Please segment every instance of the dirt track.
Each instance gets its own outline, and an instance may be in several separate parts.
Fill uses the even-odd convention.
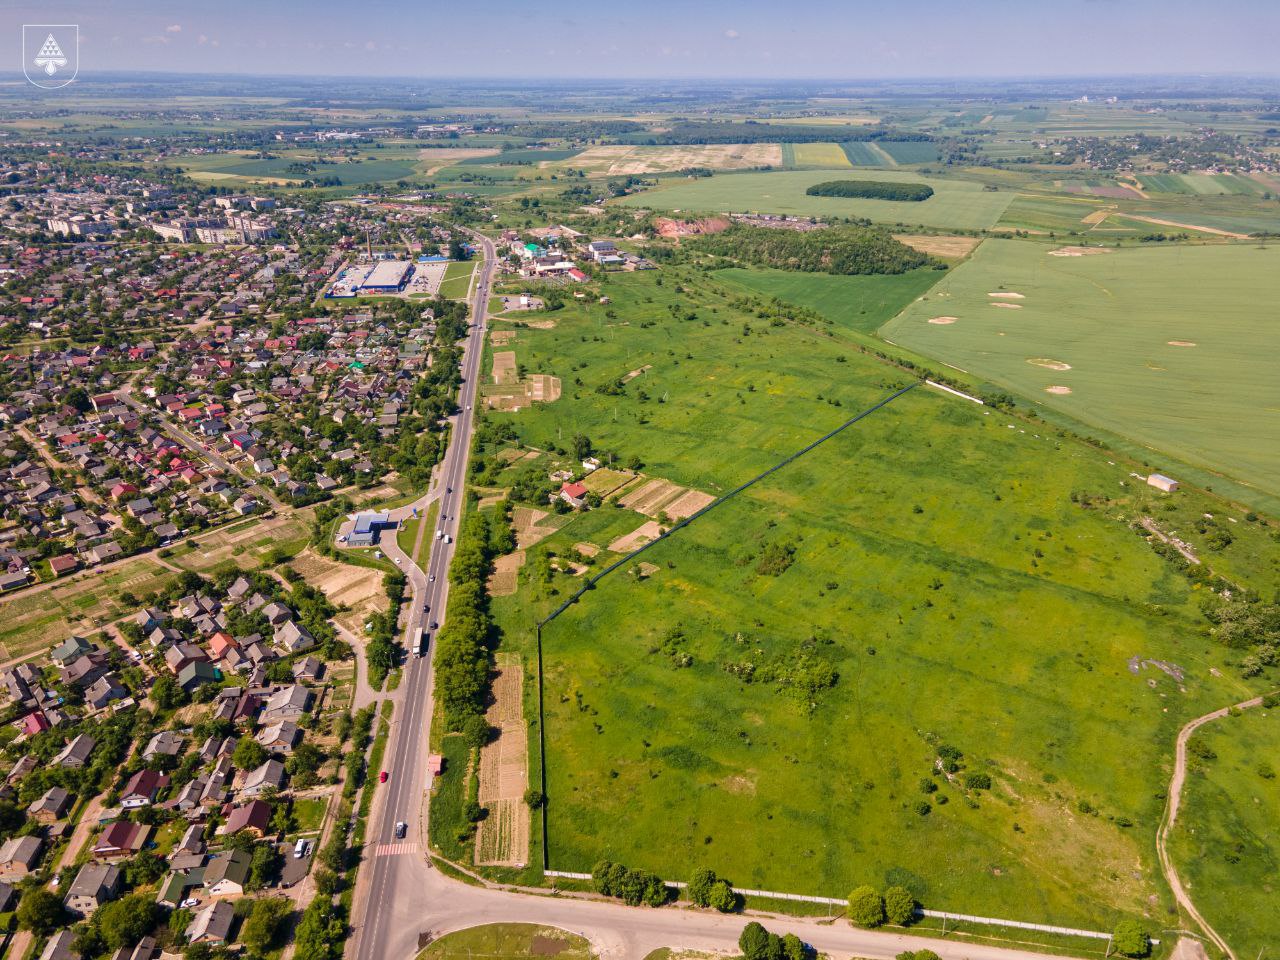
[[[1233,708],[1243,710],[1261,705],[1263,698],[1257,697],[1201,716],[1184,725],[1179,732],[1176,743],[1174,771],[1169,784],[1165,813],[1157,833],[1156,843],[1158,856],[1164,875],[1177,902],[1229,960],[1236,960],[1236,956],[1226,942],[1197,910],[1185,890],[1167,849],[1167,840],[1176,821],[1187,770],[1187,746],[1192,735],[1202,726],[1214,720],[1227,716]]]

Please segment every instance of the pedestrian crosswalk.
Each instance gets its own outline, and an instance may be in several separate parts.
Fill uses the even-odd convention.
[[[399,855],[417,853],[419,849],[419,844],[415,842],[405,841],[401,842],[385,843],[378,844],[375,850],[375,856],[379,857],[384,856]]]

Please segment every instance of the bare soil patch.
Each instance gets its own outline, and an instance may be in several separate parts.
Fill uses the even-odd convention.
[[[1049,252],[1049,255],[1059,257],[1076,257],[1098,255],[1111,253],[1113,248],[1105,247],[1065,246]]]
[[[638,566],[639,575],[643,578],[648,578],[659,572],[660,568],[654,564],[646,562],[641,562]]]
[[[1171,340],[1167,341],[1168,345],[1178,347],[1195,347],[1199,344],[1191,341],[1179,340]]]
[[[517,364],[515,351],[500,351],[493,354],[493,380],[495,384],[513,384],[517,382]]]
[[[981,238],[960,236],[938,236],[901,234],[893,235],[895,239],[904,244],[928,255],[952,258],[962,258],[972,252],[981,241]]]
[[[553,402],[559,399],[561,395],[561,383],[560,378],[548,375],[533,375],[529,377],[530,385],[530,399],[536,402]]]
[[[623,506],[649,516],[656,516],[665,506],[684,492],[684,488],[670,481],[660,478],[655,478],[619,499]]]
[[[951,316],[942,316],[929,319],[927,322],[930,324],[939,325],[949,325],[955,323],[958,318]]]
[[[516,532],[518,546],[522,549],[534,545],[549,536],[566,523],[569,518],[562,518],[545,511],[534,508],[517,506],[513,511],[513,522]]]
[[[518,572],[525,561],[526,555],[524,550],[517,550],[512,553],[499,557],[494,561],[493,570],[487,582],[487,589],[490,596],[507,596],[514,595],[518,588]]]
[[[590,557],[594,557],[598,555],[600,551],[600,547],[592,543],[583,541],[585,542],[579,542],[574,545],[574,549],[583,556]]]
[[[988,292],[988,296],[992,298],[1003,299],[1023,299],[1025,298],[1023,294],[1017,292],[1007,291]]]
[[[492,330],[490,333],[490,340],[496,346],[506,345],[517,338],[518,331],[507,329],[501,330]]]
[[[478,157],[495,155],[499,152],[497,148],[424,148],[418,152],[426,175],[431,175],[444,168],[455,164],[463,160]]]
[[[490,813],[478,826],[474,862],[486,865],[521,866],[528,862],[530,818],[522,797],[528,785],[528,745],[523,715],[523,672],[518,655],[500,653],[492,684],[494,701],[486,713],[486,719],[497,732],[493,739],[481,749],[479,769],[479,801]]]
[[[1073,392],[1070,387],[1058,385],[1053,385],[1045,388],[1046,393],[1057,395],[1068,395]]]
[[[652,365],[647,364],[639,368],[630,371],[622,378],[624,383],[629,382],[652,368]]]
[[[647,521],[630,533],[616,539],[610,543],[608,549],[618,553],[628,553],[649,542],[656,539],[661,533],[661,526],[656,521]]]
[[[1030,358],[1026,361],[1030,364],[1057,371],[1066,371],[1072,369],[1071,365],[1064,362],[1046,358]]]
[[[698,490],[688,489],[665,507],[665,511],[669,517],[675,520],[685,519],[715,501],[715,496]]]
[[[1006,309],[1023,309],[1021,304],[1005,302],[992,302],[990,305],[994,307]]]

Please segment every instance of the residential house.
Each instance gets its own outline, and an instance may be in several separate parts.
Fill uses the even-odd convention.
[[[295,684],[280,688],[270,695],[265,704],[260,719],[262,723],[269,724],[284,720],[298,720],[308,712],[312,699],[312,693],[305,687]]]
[[[65,815],[71,804],[71,794],[62,787],[55,786],[50,788],[39,798],[30,804],[27,808],[28,817],[39,822],[48,824],[53,823],[60,819]]]
[[[257,742],[269,751],[277,753],[290,753],[301,739],[302,731],[296,722],[285,720],[264,727],[255,738]]]
[[[239,796],[244,797],[257,797],[269,788],[282,789],[286,781],[284,765],[278,760],[273,758],[266,761],[260,766],[247,774],[239,790]]]
[[[143,849],[151,834],[152,828],[148,825],[134,823],[126,820],[117,820],[106,827],[92,849],[92,853],[95,859],[108,861],[127,859]]]
[[[192,944],[198,943],[215,945],[227,943],[235,915],[233,905],[224,901],[214,901],[199,911],[188,926],[185,932],[188,942]]]
[[[255,799],[233,808],[228,815],[226,821],[215,831],[220,835],[230,835],[246,830],[259,838],[265,836],[269,830],[272,816],[272,807],[264,801]]]
[[[125,785],[120,797],[120,804],[125,809],[134,809],[152,804],[157,793],[170,782],[168,775],[151,769],[143,769],[134,774]]]
[[[181,736],[172,731],[165,730],[157,733],[152,737],[143,751],[143,759],[150,759],[158,755],[169,756],[177,756],[181,751],[185,741]]]
[[[86,734],[81,734],[76,737],[53,758],[52,763],[54,765],[70,768],[80,768],[84,766],[96,745],[96,739]]]
[[[65,899],[65,903],[69,911],[81,917],[88,917],[99,907],[119,894],[121,886],[121,872],[114,864],[90,862],[83,865],[68,889]]]
[[[227,851],[212,859],[204,868],[204,886],[210,896],[217,897],[242,895],[250,873],[250,857],[247,852],[237,849]]]
[[[0,846],[0,879],[9,880],[25,877],[39,866],[43,850],[43,842],[41,838],[33,836],[11,837]]]

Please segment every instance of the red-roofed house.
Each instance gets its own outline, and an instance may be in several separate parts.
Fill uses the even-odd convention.
[[[150,836],[151,826],[123,820],[118,820],[108,825],[94,846],[92,852],[95,859],[108,860],[125,859],[142,850]]]
[[[560,498],[573,507],[580,510],[586,506],[586,499],[588,492],[587,488],[581,483],[571,483],[567,482],[562,485],[560,493]]]

